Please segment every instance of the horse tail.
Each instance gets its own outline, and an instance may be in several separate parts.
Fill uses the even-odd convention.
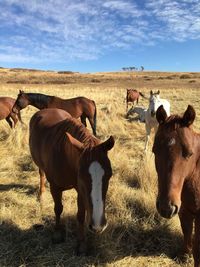
[[[148,99],[143,93],[139,92],[139,95],[146,99]]]

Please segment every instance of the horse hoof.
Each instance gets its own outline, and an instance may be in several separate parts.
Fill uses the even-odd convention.
[[[86,249],[86,244],[84,243],[79,244],[77,245],[76,254],[78,256],[86,256],[87,254],[86,253],[87,247]]]
[[[65,229],[56,229],[52,236],[52,242],[53,244],[57,244],[63,242],[65,242],[66,234]]]
[[[42,224],[37,224],[33,225],[33,228],[37,231],[42,231],[44,229],[44,225]]]

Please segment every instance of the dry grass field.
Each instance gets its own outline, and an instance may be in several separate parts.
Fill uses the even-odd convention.
[[[37,198],[39,179],[38,171],[32,160],[29,152],[28,139],[29,134],[28,125],[31,117],[37,109],[30,106],[22,111],[22,118],[26,125],[17,124],[15,129],[11,130],[6,121],[0,121],[0,267],[23,266],[45,267],[50,266],[115,266],[146,266],[150,267],[165,266],[193,266],[193,260],[191,256],[182,263],[176,255],[181,251],[182,237],[178,217],[168,220],[161,218],[156,211],[155,204],[157,189],[157,180],[154,165],[154,157],[151,151],[153,138],[152,134],[148,152],[144,154],[145,125],[125,116],[125,100],[126,88],[136,88],[148,96],[151,89],[161,91],[161,97],[170,100],[172,113],[183,113],[189,104],[193,105],[196,110],[197,116],[194,126],[196,130],[200,131],[200,110],[199,106],[200,92],[200,73],[163,73],[159,72],[109,73],[84,74],[74,73],[63,73],[16,69],[8,69],[0,68],[0,95],[16,97],[20,88],[28,92],[36,92],[58,96],[64,98],[69,98],[82,95],[95,100],[97,107],[97,135],[103,142],[110,134],[115,137],[115,147],[108,153],[112,163],[113,173],[108,190],[106,210],[109,226],[102,235],[96,236],[88,232],[87,236],[89,247],[88,257],[77,257],[75,253],[76,241],[76,194],[74,190],[66,191],[63,198],[64,208],[62,220],[66,227],[66,242],[59,244],[52,244],[51,238],[54,222],[53,202],[48,187],[44,197],[44,204],[41,209]],[[147,107],[148,100],[140,98],[139,105]],[[36,224],[42,224],[45,228],[37,229]]]

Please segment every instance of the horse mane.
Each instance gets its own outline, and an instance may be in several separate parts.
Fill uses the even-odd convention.
[[[52,97],[53,96],[37,93],[26,93],[26,94],[28,97],[29,101],[31,101],[33,105],[36,104],[37,104],[42,108],[47,108],[48,106],[48,104],[50,100]]]
[[[76,119],[72,118],[68,118],[58,123],[59,125],[57,130],[57,134],[61,137],[59,138],[64,138],[65,136],[65,132],[69,133],[71,135],[80,142],[83,143],[84,149],[89,149],[99,144],[100,143],[99,139],[98,139],[90,133],[88,129],[80,122]]]

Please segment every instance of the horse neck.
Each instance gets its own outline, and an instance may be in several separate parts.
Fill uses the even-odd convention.
[[[48,103],[51,97],[52,96],[42,94],[32,93],[27,93],[28,98],[29,102],[29,104],[39,109],[43,109],[48,107]]]
[[[76,139],[83,144],[85,148],[92,147],[98,145],[100,142],[101,141],[91,134],[90,133],[88,129],[80,122],[77,120],[73,118],[72,118],[65,120],[63,127],[64,127],[64,131],[69,133],[70,134]]]

